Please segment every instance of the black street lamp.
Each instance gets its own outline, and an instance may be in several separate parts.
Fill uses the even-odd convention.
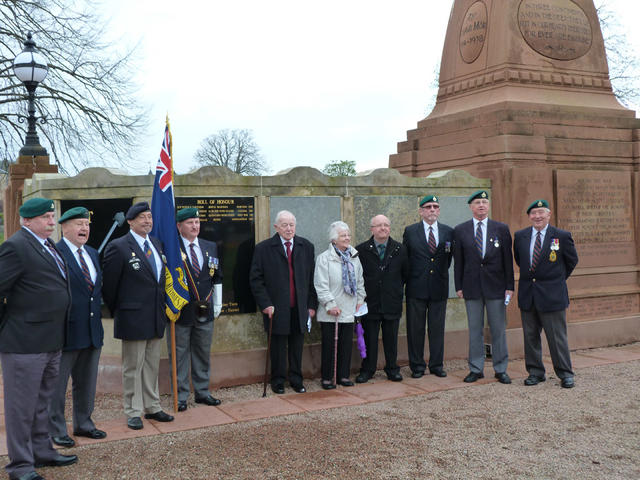
[[[25,86],[28,92],[28,130],[25,139],[25,143],[19,152],[20,156],[46,156],[47,152],[45,148],[40,145],[39,139],[35,127],[38,119],[35,116],[35,91],[39,83],[43,81],[47,75],[48,69],[46,58],[35,50],[36,45],[32,38],[32,34],[28,32],[27,39],[24,43],[24,50],[16,56],[13,63],[13,67],[15,75]],[[45,123],[44,117],[40,117],[40,122]],[[24,121],[24,117],[20,117],[20,121]]]

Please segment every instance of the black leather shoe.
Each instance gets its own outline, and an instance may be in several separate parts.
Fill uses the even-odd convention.
[[[430,373],[438,377],[442,378],[447,377],[447,373],[442,369],[433,369],[435,370],[431,370]]]
[[[372,375],[369,375],[371,374],[365,372],[361,372],[355,379],[355,382],[358,383],[367,383],[370,378],[371,380]]]
[[[326,383],[322,382],[321,384],[323,389],[328,390],[336,389],[336,385],[332,383]]]
[[[421,378],[424,374],[424,372],[420,371],[413,371],[411,375],[412,378]]]
[[[274,393],[279,394],[284,394],[285,390],[284,386],[282,385],[272,385],[271,388]]]
[[[297,393],[305,393],[306,391],[306,389],[303,384],[295,385],[292,384],[291,386],[293,390]]]
[[[78,431],[74,432],[74,436],[78,436],[83,437],[94,439],[102,439],[106,438],[107,434],[103,431],[98,429],[94,429],[90,431]]]
[[[499,382],[503,384],[511,384],[512,382],[508,374],[504,373],[495,373],[495,378],[498,379]]]
[[[160,411],[153,413],[149,414],[149,413],[145,414],[145,419],[150,419],[155,420],[161,422],[170,422],[174,420],[174,417],[162,411]]]
[[[72,447],[75,445],[75,441],[70,437],[67,435],[63,435],[65,436],[53,436],[52,439],[53,443],[60,446],[68,448]]]
[[[78,461],[78,457],[75,455],[58,455],[58,456],[50,460],[39,462],[37,460],[34,466],[35,468],[52,467],[58,467],[67,466],[75,463]]]
[[[575,385],[574,378],[572,377],[566,377],[561,380],[561,387],[564,388],[573,388]]]
[[[388,380],[395,382],[399,382],[403,380],[403,378],[401,374],[399,373],[392,373],[387,375]]]
[[[543,376],[544,377],[540,377],[530,374],[524,381],[524,385],[529,386],[533,386],[545,381],[547,379]]]
[[[348,387],[354,386],[354,384],[351,380],[347,379],[340,379],[338,382],[341,386]]]
[[[141,418],[139,417],[132,417],[127,419],[127,424],[128,428],[135,430],[139,430],[143,428],[143,423]]]
[[[45,480],[44,478],[39,475],[34,471],[33,471],[16,478],[14,479],[17,480]]]
[[[183,412],[187,410],[187,402],[185,401],[179,401],[178,404],[178,412]]]
[[[197,403],[204,404],[210,406],[217,406],[221,404],[221,400],[218,399],[209,394],[208,396],[201,398],[196,398],[195,401]]]
[[[485,378],[483,373],[470,372],[464,379],[465,384],[466,383],[471,383],[475,382],[479,379]]]

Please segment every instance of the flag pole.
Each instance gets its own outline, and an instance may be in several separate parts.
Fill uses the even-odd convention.
[[[170,320],[171,324],[170,326],[171,344],[171,368],[173,392],[173,400],[174,412],[178,412],[178,398],[177,375],[176,345],[175,321]],[[169,121],[167,112],[166,118],[166,122],[169,133],[169,155],[171,159],[172,179],[174,174],[173,169],[172,138]]]

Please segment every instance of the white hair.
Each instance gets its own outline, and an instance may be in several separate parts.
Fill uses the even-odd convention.
[[[276,215],[275,222],[273,223],[277,224],[280,222],[281,218],[282,217],[286,215],[287,216],[291,216],[293,219],[295,224],[296,222],[297,224],[296,218],[290,211],[284,210],[280,210]]]
[[[338,239],[340,231],[346,231],[350,233],[350,228],[345,222],[341,221],[335,221],[329,226],[328,233],[329,239],[332,243]]]

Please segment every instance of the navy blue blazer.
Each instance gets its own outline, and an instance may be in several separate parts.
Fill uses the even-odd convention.
[[[570,232],[549,225],[545,235],[540,258],[534,272],[530,271],[530,249],[532,230],[531,226],[515,233],[514,238],[514,255],[516,263],[520,268],[520,276],[518,286],[518,304],[521,309],[529,311],[535,309],[541,312],[551,312],[564,310],[569,304],[569,299],[566,281],[578,263],[578,255]],[[558,242],[558,248],[552,256],[551,243],[556,238]]]
[[[514,290],[514,278],[512,248],[512,240],[509,228],[506,224],[489,219],[487,223],[487,234],[485,252],[485,257],[480,256],[475,244],[475,236],[473,219],[458,225],[454,228],[454,275],[456,291],[462,290],[465,299],[503,299],[506,290]]]
[[[100,265],[98,252],[93,248],[87,245],[83,247],[86,252],[85,261],[92,262],[97,272],[95,284],[92,292],[90,292],[80,267],[74,255],[64,240],[60,240],[56,245],[66,261],[68,268],[71,293],[71,307],[65,342],[64,351],[78,350],[91,347],[100,348],[103,344],[104,332],[101,317],[102,283],[102,272]]]

